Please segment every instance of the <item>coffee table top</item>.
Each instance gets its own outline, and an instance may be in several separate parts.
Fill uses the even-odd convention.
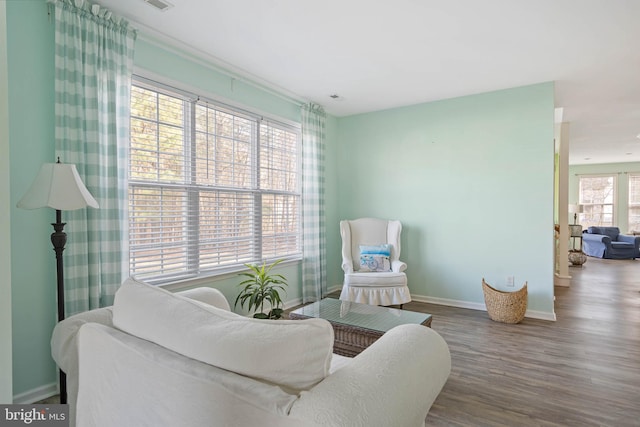
[[[350,302],[332,298],[326,298],[292,311],[292,313],[306,317],[320,318],[325,319],[332,323],[336,323],[383,332],[386,332],[396,326],[407,324],[423,324],[433,316],[429,314],[391,308]]]

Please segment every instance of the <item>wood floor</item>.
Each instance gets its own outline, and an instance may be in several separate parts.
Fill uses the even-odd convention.
[[[435,402],[426,420],[427,426],[640,426],[640,260],[604,260],[589,258],[582,269],[569,269],[573,277],[571,288],[555,288],[557,322],[527,319],[517,326],[492,322],[485,312],[418,303],[405,304],[405,309],[434,314],[432,327],[444,337],[450,348],[452,359],[452,373],[442,392]]]
[[[432,327],[444,337],[450,348],[452,359],[452,374],[425,420],[428,426],[614,426],[640,426],[640,260],[633,261],[603,260],[589,258],[583,269],[570,269],[573,279],[571,288],[556,288],[556,322],[528,319],[517,325],[507,325],[491,321],[485,312],[413,302],[405,305],[405,309],[434,314]]]

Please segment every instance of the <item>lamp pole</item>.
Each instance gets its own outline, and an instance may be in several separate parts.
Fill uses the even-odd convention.
[[[54,228],[54,233],[51,234],[51,241],[53,245],[56,256],[57,280],[57,297],[58,319],[59,322],[65,319],[64,290],[63,253],[67,238],[66,234],[63,230],[65,225],[61,219],[61,210],[56,209],[56,222],[51,224]],[[67,404],[66,375],[62,370],[59,370],[60,396],[60,404]]]

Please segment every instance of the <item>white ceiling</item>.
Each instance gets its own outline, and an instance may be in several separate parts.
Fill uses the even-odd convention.
[[[299,99],[317,102],[333,115],[343,116],[555,80],[556,106],[563,108],[563,120],[571,123],[570,164],[640,161],[640,66],[640,0],[332,0],[314,1],[288,0],[168,0],[175,6],[163,12],[140,0],[96,0],[100,4],[128,19],[144,33],[198,55],[245,77]],[[341,96],[337,101],[330,98],[333,93]]]

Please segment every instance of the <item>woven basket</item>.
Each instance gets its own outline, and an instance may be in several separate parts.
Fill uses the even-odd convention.
[[[527,282],[520,290],[513,292],[506,292],[495,289],[485,282],[483,277],[482,284],[486,307],[490,318],[495,321],[500,322],[513,324],[521,322],[523,320],[527,307]]]

